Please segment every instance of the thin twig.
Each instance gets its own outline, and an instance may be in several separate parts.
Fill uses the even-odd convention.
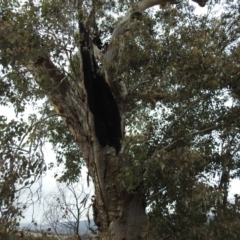
[[[147,81],[143,81],[137,84],[131,89],[129,90],[129,94],[130,94],[136,90],[139,86],[145,83],[147,83],[151,81],[152,80],[145,80]]]

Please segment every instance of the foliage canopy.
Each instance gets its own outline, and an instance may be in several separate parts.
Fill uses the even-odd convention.
[[[239,148],[240,106],[240,46],[239,41],[240,25],[239,3],[232,0],[217,6],[210,0],[204,14],[197,14],[194,6],[184,3],[161,10],[151,9],[132,22],[131,28],[117,43],[120,54],[116,77],[124,82],[128,90],[126,109],[126,136],[122,143],[124,151],[123,158],[127,155],[133,166],[122,167],[120,172],[115,180],[130,192],[143,185],[146,192],[146,200],[149,222],[149,239],[230,239],[236,239],[239,234],[239,195],[235,194],[235,199],[228,198],[231,180],[240,178]],[[74,138],[61,119],[61,112],[55,102],[50,104],[44,90],[49,87],[47,79],[37,79],[28,67],[30,61],[40,54],[48,54],[61,73],[69,77],[69,83],[77,88],[77,82],[81,75],[77,53],[78,35],[76,28],[77,12],[70,1],[53,0],[49,1],[26,1],[23,5],[16,1],[1,0],[0,25],[0,101],[1,105],[14,108],[17,118],[10,121],[3,116],[0,117],[1,134],[0,165],[0,207],[2,220],[8,214],[12,220],[21,213],[22,205],[17,206],[16,191],[20,188],[29,186],[46,171],[43,149],[45,143],[50,141],[56,153],[58,164],[64,164],[64,172],[59,178],[63,181],[76,181],[80,173],[83,160]],[[123,12],[127,10],[128,1],[114,1],[96,1],[95,15],[104,43],[109,41],[113,28]],[[29,105],[34,108],[34,113],[29,114],[28,119],[23,118]],[[50,86],[54,92],[54,86]]]

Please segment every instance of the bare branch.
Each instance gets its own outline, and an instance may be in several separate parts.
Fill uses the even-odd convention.
[[[103,58],[103,54],[99,48],[94,44],[93,45],[93,49],[95,58],[101,62],[102,64]]]
[[[156,5],[164,4],[166,3],[176,1],[174,0],[144,0],[134,4],[127,12],[125,16],[120,22],[119,25],[120,25],[129,20],[134,12],[136,12],[141,13],[147,9]]]
[[[143,81],[138,83],[134,86],[133,85],[132,89],[129,90],[129,94],[130,94],[136,90],[139,86],[146,83],[151,82],[151,80],[145,80],[147,81]]]

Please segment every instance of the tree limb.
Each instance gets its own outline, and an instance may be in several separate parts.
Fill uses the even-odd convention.
[[[198,134],[209,132],[217,129],[223,126],[223,124],[220,124],[207,128],[193,132],[190,133],[185,135],[182,137],[175,140],[169,144],[163,147],[159,148],[156,149],[152,155],[150,159],[154,159],[159,152],[164,151],[176,144],[176,143],[180,141],[184,141],[186,139],[190,137],[192,137]]]

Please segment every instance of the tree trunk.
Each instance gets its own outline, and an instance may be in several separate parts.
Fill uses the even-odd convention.
[[[139,235],[145,231],[147,224],[147,217],[145,211],[144,191],[140,185],[134,193],[129,193],[117,179],[121,167],[131,166],[131,162],[127,158],[121,150],[116,156],[116,149],[108,145],[104,147],[100,145],[98,138],[96,136],[95,121],[94,116],[89,108],[87,97],[87,92],[83,82],[79,80],[79,86],[74,86],[75,90],[68,82],[67,79],[56,67],[47,56],[39,57],[34,61],[30,61],[26,66],[39,84],[46,92],[55,109],[65,122],[67,126],[74,136],[77,144],[81,150],[82,156],[86,163],[88,169],[88,173],[92,178],[95,188],[95,197],[93,203],[94,220],[100,231],[101,239],[117,240],[130,239]],[[120,109],[123,109],[124,103],[123,101]],[[125,113],[122,111],[121,117]]]
[[[84,27],[82,22],[79,21],[80,34],[83,40],[80,41],[80,61],[83,74],[83,80],[87,97],[87,102],[86,107],[88,114],[87,122],[89,127],[86,133],[91,141],[85,141],[81,142],[80,147],[88,168],[89,174],[94,182],[95,190],[95,197],[93,201],[94,220],[101,234],[101,239],[118,240],[131,239],[142,233],[147,225],[147,219],[145,211],[144,196],[144,191],[140,185],[132,194],[128,192],[116,178],[120,173],[121,167],[132,165],[120,150],[121,146],[120,141],[124,137],[125,113],[125,89],[122,83],[111,79],[115,76],[109,64],[109,57],[105,63],[105,72],[109,74],[104,77],[99,74],[98,67],[93,53],[94,49],[88,30]],[[111,47],[111,57],[118,57],[114,47]],[[107,77],[108,83],[105,81]]]
[[[125,167],[133,165],[121,150],[116,156],[116,149],[108,146],[101,146],[95,132],[96,131],[94,117],[89,108],[87,98],[87,91],[83,86],[83,82],[80,82],[81,96],[68,84],[67,80],[57,69],[48,57],[42,57],[33,62],[29,63],[27,67],[32,74],[45,91],[50,93],[48,96],[50,101],[53,105],[58,113],[65,122],[67,126],[74,136],[76,142],[81,150],[82,156],[86,163],[88,169],[88,173],[92,178],[95,188],[95,196],[93,202],[93,206],[94,220],[99,229],[101,238],[105,240],[129,240],[143,233],[147,226],[147,217],[145,211],[145,207],[144,190],[141,186],[137,187],[135,191],[130,193],[117,179],[120,172],[121,167]],[[38,77],[44,74],[45,78]]]
[[[116,180],[121,166],[124,162],[123,161],[121,152],[117,157],[109,154],[109,149],[104,149],[98,146],[94,147],[94,143],[90,148],[85,147],[86,151],[83,154],[85,159],[88,159],[88,167],[89,173],[93,180],[95,188],[95,197],[93,201],[93,210],[94,220],[100,231],[101,239],[112,240],[116,240],[131,239],[144,231],[147,225],[147,216],[146,218],[143,190],[140,186],[135,193],[130,193]],[[99,149],[98,153],[93,149]],[[98,145],[97,141],[96,145]]]

